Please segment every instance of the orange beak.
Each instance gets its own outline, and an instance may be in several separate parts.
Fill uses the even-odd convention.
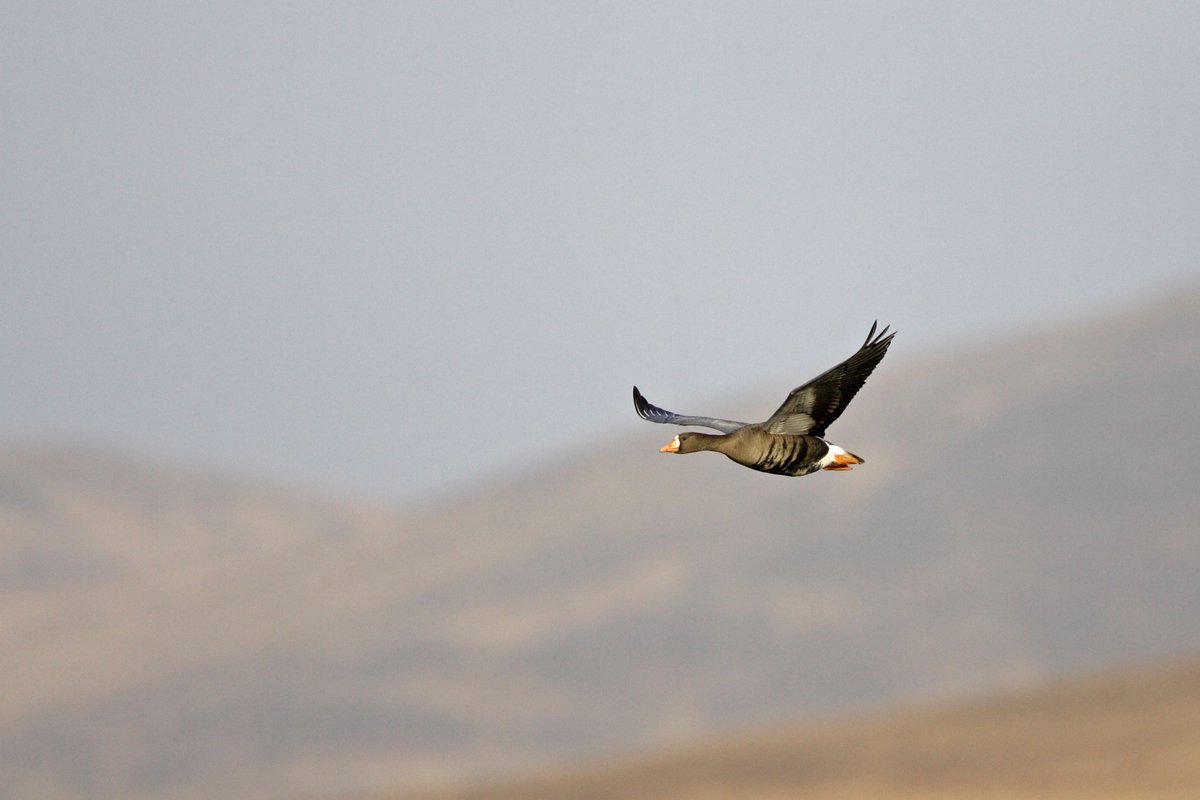
[[[675,453],[679,451],[679,438],[677,435],[672,441],[660,448],[660,452],[667,453]]]

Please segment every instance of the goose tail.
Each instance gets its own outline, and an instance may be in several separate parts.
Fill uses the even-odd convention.
[[[866,460],[858,456],[828,442],[829,452],[821,461],[821,468],[830,471],[848,471],[852,469],[852,465],[863,464]]]

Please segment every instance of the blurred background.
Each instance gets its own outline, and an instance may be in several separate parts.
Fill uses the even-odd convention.
[[[1200,496],[1195,489],[1200,435],[1200,7],[1173,3],[658,3],[109,3],[10,3],[0,35],[0,364],[0,795],[18,798],[593,796],[1034,796],[1180,796],[1200,786]],[[890,353],[830,437],[868,462],[853,472],[782,480],[709,456],[671,459],[656,452],[676,431],[634,417],[629,387],[676,411],[761,420],[797,385],[852,354],[875,318],[900,330]]]

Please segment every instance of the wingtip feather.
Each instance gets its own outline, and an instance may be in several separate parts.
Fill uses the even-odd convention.
[[[635,410],[640,417],[649,421],[653,421],[650,416],[650,405],[635,385],[633,388],[633,398]]]
[[[897,332],[892,330],[889,324],[876,334],[878,320],[873,323],[871,330],[863,347],[873,347],[890,342]]]
[[[875,320],[872,325],[872,326],[864,343],[863,347],[868,346],[871,342],[873,337],[874,337],[878,322],[878,320]]]

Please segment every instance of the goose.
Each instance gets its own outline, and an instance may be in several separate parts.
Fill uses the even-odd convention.
[[[860,349],[841,363],[793,390],[779,408],[763,423],[747,423],[710,417],[678,414],[650,404],[634,385],[633,392],[634,407],[641,418],[654,423],[706,427],[722,432],[718,435],[693,432],[678,433],[660,452],[684,454],[702,451],[715,451],[746,467],[763,472],[787,476],[803,476],[820,470],[849,471],[853,465],[866,463],[864,459],[826,440],[826,430],[841,414],[885,355],[895,334],[886,327],[877,334],[877,320]]]

